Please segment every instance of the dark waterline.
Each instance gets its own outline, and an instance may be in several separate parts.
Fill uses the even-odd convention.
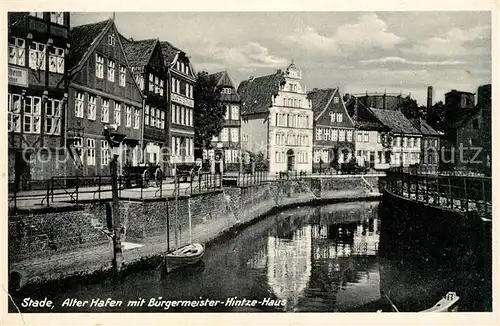
[[[393,261],[379,257],[378,247],[380,240],[381,220],[385,218],[378,202],[358,202],[293,209],[267,218],[247,228],[231,239],[208,248],[202,263],[167,275],[160,269],[127,275],[121,281],[105,280],[98,284],[74,285],[69,288],[32,288],[16,295],[15,300],[23,312],[43,312],[47,309],[21,308],[22,298],[47,299],[54,301],[55,308],[49,312],[161,312],[172,311],[241,312],[264,311],[319,311],[332,312],[392,310],[386,296],[390,297],[400,311],[419,311],[431,307],[450,290],[460,295],[460,311],[483,311],[483,283],[478,272],[463,266],[445,266],[441,264],[399,260]],[[160,307],[163,300],[202,300],[208,305],[203,307]],[[111,308],[90,307],[92,299],[109,299],[122,300],[121,306]],[[74,299],[88,302],[85,307],[61,307],[65,299]],[[130,300],[146,299],[140,307],[126,307]],[[239,300],[255,300],[254,306],[247,306]],[[220,302],[215,306],[209,306],[207,299]]]

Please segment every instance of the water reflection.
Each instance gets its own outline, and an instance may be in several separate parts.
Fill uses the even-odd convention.
[[[377,203],[361,205],[331,205],[314,208],[299,215],[293,214],[281,214],[277,219],[267,238],[267,247],[261,246],[247,262],[248,268],[265,270],[267,275],[267,284],[276,298],[287,300],[286,311],[322,311],[342,310],[355,307],[380,299],[380,292],[377,256],[380,221],[377,215]]]
[[[379,258],[379,249],[381,222],[386,216],[381,216],[378,202],[363,202],[299,208],[268,217],[240,232],[234,238],[207,248],[203,262],[186,270],[167,275],[158,270],[136,273],[128,276],[120,283],[104,281],[93,285],[75,285],[70,288],[31,289],[15,298],[20,305],[23,297],[41,298],[48,297],[55,298],[56,309],[52,311],[89,312],[114,312],[118,311],[141,312],[165,312],[161,308],[147,307],[96,310],[88,307],[65,310],[58,308],[64,298],[72,297],[87,300],[97,297],[112,297],[126,301],[141,298],[161,297],[165,299],[182,300],[205,298],[224,301],[233,297],[261,300],[265,298],[287,300],[285,307],[253,307],[223,306],[199,308],[173,308],[169,311],[230,311],[235,312],[268,311],[375,311],[380,308],[390,312],[390,308],[381,297],[381,292],[391,292],[391,298],[401,311],[416,311],[430,307],[449,291],[456,291],[467,301],[467,293],[479,293],[469,286],[474,275],[455,266],[450,270],[440,265],[421,266],[417,268],[394,261]],[[478,302],[477,298],[471,296],[469,301]]]

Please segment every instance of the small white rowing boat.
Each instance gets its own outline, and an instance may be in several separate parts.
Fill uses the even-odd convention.
[[[204,254],[205,250],[204,246],[198,243],[194,243],[182,247],[172,252],[165,255],[165,261],[167,269],[175,268],[187,265],[191,265],[196,263],[201,260]]]
[[[458,302],[460,298],[455,292],[448,292],[445,297],[444,297],[439,301],[432,307],[426,310],[420,311],[423,312],[457,312],[458,310]]]

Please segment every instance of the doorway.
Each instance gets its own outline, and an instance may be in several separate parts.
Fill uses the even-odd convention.
[[[295,158],[294,151],[291,149],[290,148],[287,152],[287,171],[291,171],[295,170]]]

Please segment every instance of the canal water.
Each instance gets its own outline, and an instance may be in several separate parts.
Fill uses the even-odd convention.
[[[55,302],[55,308],[50,312],[157,312],[180,311],[229,312],[287,311],[310,312],[360,312],[391,311],[390,300],[401,311],[420,311],[431,307],[449,291],[454,291],[461,297],[459,311],[485,311],[484,283],[480,271],[474,270],[473,266],[426,263],[435,260],[389,259],[378,251],[383,218],[391,218],[383,215],[379,202],[354,202],[312,207],[301,207],[269,216],[257,223],[241,231],[232,238],[208,247],[202,262],[192,267],[168,274],[164,273],[161,268],[129,274],[119,281],[105,280],[99,283],[73,285],[68,288],[31,289],[17,296],[16,302],[28,296],[37,299],[49,298]],[[165,307],[166,300],[197,300],[206,304],[201,307]],[[90,307],[91,301],[95,298],[121,300],[123,305],[116,307]],[[83,307],[61,307],[65,299],[76,299],[89,302]],[[129,300],[142,302],[141,306],[128,307]],[[237,300],[250,300],[249,305]],[[23,308],[27,312],[41,312]]]

